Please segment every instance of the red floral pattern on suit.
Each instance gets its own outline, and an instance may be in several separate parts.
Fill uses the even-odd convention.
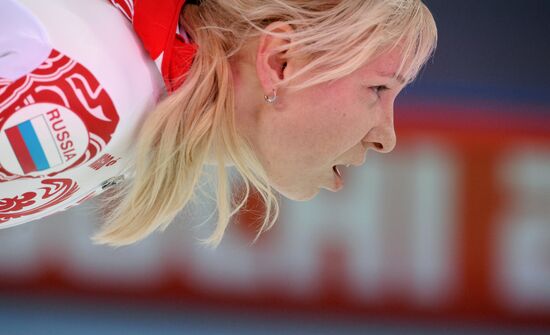
[[[10,130],[29,121],[35,122],[32,130],[40,139],[38,144],[41,150],[51,147],[55,157],[45,167],[33,166],[25,166],[26,162],[18,155],[19,163],[9,165],[0,158],[0,182],[28,178],[51,177],[92,160],[109,142],[119,122],[119,116],[109,96],[92,73],[79,63],[54,49],[43,64],[27,75],[9,84],[0,82],[0,132],[6,133]],[[12,140],[9,145],[15,154],[30,150],[25,143]]]
[[[71,197],[74,193],[78,191],[79,187],[75,181],[65,178],[57,179],[45,179],[40,182],[44,186],[40,188],[41,193],[31,192],[26,192],[11,198],[0,199],[0,224],[8,221],[12,219],[21,217],[37,213],[62,202]],[[45,201],[38,206],[32,207],[38,200]]]

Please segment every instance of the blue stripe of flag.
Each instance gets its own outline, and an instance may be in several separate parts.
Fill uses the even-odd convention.
[[[32,125],[30,120],[28,120],[18,125],[18,126],[28,150],[30,153],[33,160],[38,171],[43,170],[50,168],[48,161],[40,143],[36,133]]]

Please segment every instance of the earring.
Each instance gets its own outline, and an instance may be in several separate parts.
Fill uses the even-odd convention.
[[[270,104],[275,102],[277,98],[276,91],[277,90],[273,89],[273,96],[269,97],[271,96],[264,95],[264,98],[267,103],[271,103]]]

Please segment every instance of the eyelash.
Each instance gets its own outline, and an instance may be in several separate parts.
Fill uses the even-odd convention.
[[[383,91],[390,89],[387,86],[383,85],[378,85],[380,86],[374,86],[370,88],[373,90],[378,96],[382,90]]]

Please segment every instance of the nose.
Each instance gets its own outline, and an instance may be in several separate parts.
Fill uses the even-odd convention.
[[[364,145],[368,148],[372,148],[378,152],[383,153],[389,153],[395,148],[396,144],[396,136],[394,127],[393,116],[393,105],[381,116],[381,120],[372,128],[370,130],[364,138],[363,141]]]

